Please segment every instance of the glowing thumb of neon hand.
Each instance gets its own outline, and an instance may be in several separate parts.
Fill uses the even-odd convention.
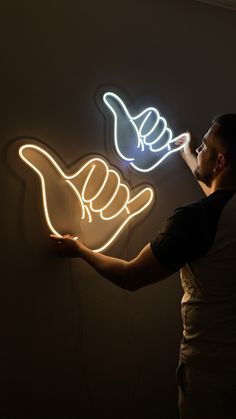
[[[25,144],[19,148],[19,154],[22,160],[36,173],[41,185],[41,199],[45,219],[50,232],[59,236],[68,233],[78,236],[87,245],[95,251],[103,251],[112,244],[132,219],[140,215],[151,206],[154,194],[153,189],[143,184],[138,190],[132,190],[127,183],[122,180],[121,175],[116,169],[111,167],[105,159],[99,156],[88,159],[75,171],[69,174],[68,170],[64,171],[51,151],[34,144]]]

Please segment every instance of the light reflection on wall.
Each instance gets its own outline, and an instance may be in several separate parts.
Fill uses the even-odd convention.
[[[122,175],[101,156],[92,156],[81,163],[72,174],[66,173],[54,157],[51,150],[47,150],[38,145],[26,143],[18,149],[21,158],[38,176],[41,187],[41,201],[46,222],[51,233],[61,236],[62,234],[69,233],[77,235],[82,241],[96,252],[104,251],[115,241],[131,220],[137,217],[141,219],[153,203],[154,192],[152,187],[144,185],[132,190],[128,184],[122,179]]]

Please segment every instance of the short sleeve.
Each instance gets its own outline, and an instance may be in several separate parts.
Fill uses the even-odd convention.
[[[205,248],[203,237],[204,226],[205,222],[203,212],[201,207],[183,207],[176,210],[172,216],[165,223],[161,231],[159,231],[155,239],[151,243],[151,248],[153,253],[162,265],[171,271],[175,272],[182,268],[188,262],[204,254]]]

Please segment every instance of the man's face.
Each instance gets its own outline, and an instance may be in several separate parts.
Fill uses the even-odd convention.
[[[202,140],[202,144],[196,149],[197,155],[197,166],[194,172],[195,177],[200,181],[201,181],[205,184],[210,187],[215,176],[214,169],[216,165],[217,158],[218,152],[217,148],[218,142],[217,134],[218,124],[214,123],[207,132],[204,136]]]

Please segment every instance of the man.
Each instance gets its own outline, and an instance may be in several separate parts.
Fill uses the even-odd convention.
[[[93,252],[79,241],[68,235],[61,238],[50,236],[56,242],[59,251],[63,256],[83,258],[100,274],[119,286],[129,290],[134,290],[169,277],[172,273],[180,270],[181,280],[184,291],[182,302],[183,334],[180,350],[180,361],[177,373],[179,388],[179,407],[181,419],[236,419],[236,242],[236,114],[226,114],[215,118],[212,125],[202,140],[202,144],[196,150],[197,156],[191,149],[192,139],[185,145],[182,155],[208,197],[177,209],[167,221],[153,242],[147,244],[137,257],[129,262]]]

